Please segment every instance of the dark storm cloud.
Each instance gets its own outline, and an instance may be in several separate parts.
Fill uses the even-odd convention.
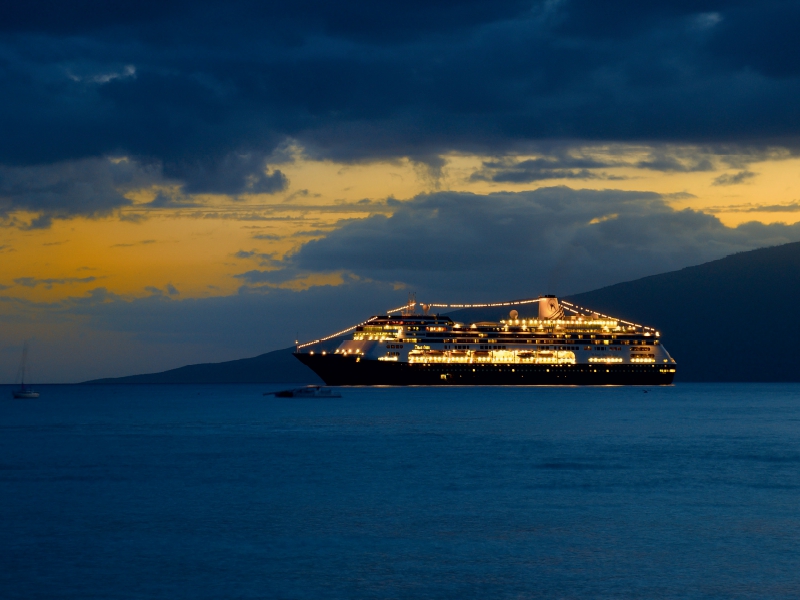
[[[244,251],[246,250],[238,250],[233,256],[239,259],[246,260],[250,259],[258,262],[259,266],[265,267],[269,267],[273,269],[280,269],[286,266],[284,262],[276,258],[276,254],[267,253],[263,253],[256,250]],[[281,273],[282,281],[287,281],[293,279],[295,275],[287,275],[287,273]],[[247,280],[246,274],[235,276],[238,278]],[[267,281],[267,278],[260,281]]]
[[[102,217],[132,206],[133,202],[124,196],[127,192],[165,183],[160,166],[155,164],[143,164],[124,158],[100,157],[64,161],[48,164],[24,166],[0,166],[0,218],[4,218],[8,224],[17,226],[23,229],[44,229],[50,227],[54,219],[66,219],[78,216],[89,217]],[[190,199],[178,194],[167,195],[162,192],[157,194],[155,200],[143,207],[182,206],[193,205]],[[16,211],[27,211],[33,215],[27,223],[9,215]],[[120,215],[120,218],[135,221],[137,215]]]
[[[132,247],[142,245],[147,245],[156,243],[156,240],[152,239],[148,239],[146,240],[142,240],[137,242],[127,243],[120,243],[114,244],[110,247]]]
[[[162,289],[155,286],[145,286],[145,291],[149,292],[151,296],[156,296],[161,297],[166,295],[174,297],[180,295],[180,291],[176,287],[170,283],[169,283]]]
[[[264,155],[238,154],[227,156],[217,162],[181,164],[140,163],[134,160],[104,157],[62,161],[57,163],[26,166],[0,166],[0,217],[7,217],[11,212],[20,210],[29,211],[35,215],[28,223],[15,223],[24,229],[38,229],[50,227],[53,219],[80,216],[92,217],[103,216],[134,204],[123,195],[129,190],[167,183],[172,184],[172,188],[159,190],[152,201],[138,205],[137,209],[198,207],[202,204],[191,194],[210,193],[237,195],[244,193],[260,193],[273,194],[287,187],[287,179],[278,169],[268,173]],[[135,215],[122,215],[129,220],[135,220]],[[175,183],[181,184],[179,190],[174,188]]]
[[[269,174],[265,155],[257,153],[231,153],[218,160],[197,161],[192,163],[182,162],[167,162],[164,167],[164,174],[168,177],[184,181],[183,191],[189,194],[206,193],[236,195],[245,193],[258,194],[272,194],[285,190],[289,181],[279,169]]]
[[[720,213],[787,213],[800,212],[800,202],[795,201],[784,204],[755,204],[751,203],[740,205],[732,205],[710,209],[709,212]]]
[[[0,215],[16,210],[24,210],[39,214],[38,221],[43,222],[55,217],[65,217],[78,215],[95,216],[107,214],[114,210],[132,204],[120,191],[126,187],[140,185],[153,179],[156,175],[128,161],[114,161],[103,158],[94,159],[90,158],[76,161],[68,161],[49,165],[18,167],[0,166]]]
[[[50,290],[55,285],[70,285],[84,283],[89,283],[94,281],[98,278],[90,275],[89,277],[81,278],[70,277],[66,278],[46,278],[24,277],[14,279],[15,283],[22,286],[34,288],[40,285]]]
[[[447,150],[499,154],[550,139],[796,146],[800,124],[800,53],[797,39],[800,17],[796,3],[768,0],[764,2],[612,1],[418,1],[390,4],[357,0],[272,3],[238,0],[227,2],[146,2],[133,5],[90,1],[42,2],[4,3],[0,11],[0,86],[2,90],[0,164],[40,164],[117,153],[162,163],[170,176],[185,180],[186,192],[273,192],[286,186],[280,171],[267,171],[260,158],[291,136],[314,156],[345,160],[406,156],[436,169],[436,157]],[[250,163],[233,157],[258,157]]]
[[[794,202],[782,205],[761,205],[744,210],[743,212],[800,212],[800,202]],[[737,212],[735,209],[730,212]]]
[[[800,22],[800,4],[794,1],[754,3],[741,2],[731,7],[720,20],[717,33],[710,42],[711,52],[722,61],[737,69],[750,69],[777,78],[795,77],[800,75],[800,55],[797,51],[797,33]]]
[[[72,0],[68,2],[55,2],[51,0],[30,0],[23,3],[7,3],[0,7],[0,31],[24,31],[77,34],[148,24],[158,31],[177,20],[196,27],[172,34],[185,38],[205,37],[209,42],[219,35],[226,37],[232,33],[253,33],[260,30],[275,34],[282,32],[287,41],[294,39],[298,31],[309,31],[384,43],[412,39],[424,34],[439,33],[471,27],[502,18],[511,18],[528,9],[532,2],[517,0],[488,3],[483,0],[408,0],[401,6],[394,5],[386,6],[364,0],[333,3],[321,0],[299,0],[289,3],[265,3],[258,0],[242,0],[223,3],[205,0],[143,0],[133,4],[111,3],[100,0]],[[206,28],[211,24],[217,26],[210,31]]]
[[[678,211],[671,208],[660,195],[648,192],[573,190],[564,186],[527,192],[491,194],[487,196],[449,192],[421,196],[400,206],[391,217],[377,216],[351,221],[321,239],[307,242],[287,262],[286,274],[348,271],[360,278],[388,282],[402,282],[426,294],[487,299],[497,296],[520,296],[549,292],[559,293],[584,291],[617,282],[700,263],[743,250],[800,240],[800,226],[750,224],[729,228],[711,215],[687,209]],[[281,271],[250,271],[239,276],[250,283],[279,281]]]
[[[690,150],[679,151],[673,150],[659,149],[652,152],[647,159],[637,162],[634,166],[640,168],[664,172],[680,172],[685,173],[711,171],[714,169],[714,165],[708,156],[698,151]]]
[[[525,183],[553,179],[571,179],[584,180],[593,179],[616,180],[625,178],[597,170],[623,167],[673,173],[684,173],[712,171],[721,166],[742,168],[753,162],[786,157],[786,151],[780,152],[774,149],[739,148],[735,149],[725,145],[715,146],[680,146],[665,144],[657,147],[637,148],[648,152],[644,159],[635,159],[636,149],[617,145],[600,145],[583,147],[561,143],[542,148],[542,156],[521,160],[510,155],[483,162],[480,168],[471,175],[470,179],[498,182]]]
[[[712,184],[716,186],[725,186],[741,184],[747,180],[757,176],[757,173],[745,170],[734,174],[723,174],[715,178]]]
[[[524,183],[553,179],[576,179],[580,180],[597,179],[620,179],[616,177],[596,173],[589,170],[607,167],[625,166],[624,162],[606,161],[583,157],[575,157],[567,155],[555,155],[519,161],[512,158],[503,158],[492,161],[484,161],[481,168],[470,176],[472,181],[481,180],[497,182]]]
[[[288,282],[308,274],[300,272],[290,267],[283,266],[284,268],[269,270],[251,270],[234,276],[248,284],[267,284],[276,285]]]

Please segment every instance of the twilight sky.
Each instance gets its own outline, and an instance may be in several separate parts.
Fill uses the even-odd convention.
[[[576,292],[719,258],[734,252],[800,240],[800,1],[472,1],[340,2],[170,1],[31,0],[0,5],[0,381],[13,381],[22,340],[30,337],[38,381],[77,381],[250,356],[322,335],[404,302],[410,290],[425,301],[468,302]]]

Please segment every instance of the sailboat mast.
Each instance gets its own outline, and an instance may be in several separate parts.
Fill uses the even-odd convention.
[[[26,386],[25,381],[25,373],[27,366],[28,343],[27,339],[23,344],[22,361],[18,373],[20,380],[20,388],[12,392],[14,398],[23,399],[32,399],[39,398],[39,393]]]

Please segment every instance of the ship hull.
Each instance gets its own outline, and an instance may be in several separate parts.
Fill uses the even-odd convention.
[[[321,377],[327,385],[344,386],[471,385],[671,385],[675,374],[675,365],[631,364],[544,364],[436,363],[415,363],[368,360],[357,357],[338,354],[326,354],[294,353],[295,357]]]

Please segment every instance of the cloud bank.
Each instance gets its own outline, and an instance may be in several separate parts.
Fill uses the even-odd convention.
[[[494,299],[501,290],[503,296],[521,297],[547,293],[575,293],[622,281],[697,264],[743,250],[800,240],[800,225],[748,223],[735,228],[725,226],[714,216],[689,209],[675,211],[662,196],[651,192],[576,190],[561,186],[526,192],[483,195],[453,192],[423,195],[400,205],[391,217],[378,215],[365,219],[353,220],[320,239],[307,242],[289,260],[289,269],[310,272],[349,270],[354,276],[385,282],[400,281],[437,299],[449,294],[476,300]],[[265,272],[265,281],[277,281],[280,272]],[[249,281],[257,283],[255,274],[251,272]]]
[[[0,164],[43,164],[119,153],[162,162],[171,175],[186,177],[188,190],[275,190],[282,178],[261,173],[261,161],[238,161],[237,156],[265,156],[290,136],[318,157],[344,161],[406,156],[425,161],[450,151],[500,154],[546,139],[696,143],[773,144],[796,148],[800,124],[800,63],[796,33],[800,20],[800,9],[795,2],[723,0],[695,3],[660,0],[642,5],[625,0],[595,3],[586,0],[467,2],[432,0],[399,5],[350,0],[334,3],[317,0],[265,4],[248,0],[138,3],[137,8],[92,1],[58,7],[49,2],[5,3],[0,11],[0,128],[4,133]]]

